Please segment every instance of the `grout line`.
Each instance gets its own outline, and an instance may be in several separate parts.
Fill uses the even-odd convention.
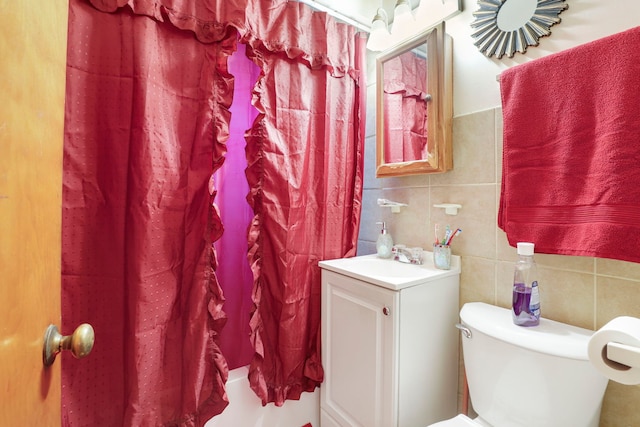
[[[598,317],[597,315],[598,303],[597,299],[598,291],[598,282],[597,278],[598,276],[597,265],[597,261],[595,257],[593,260],[593,302],[593,329],[596,330],[597,328]]]

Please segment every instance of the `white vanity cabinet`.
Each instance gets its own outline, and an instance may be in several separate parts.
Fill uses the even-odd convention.
[[[322,269],[322,355],[325,377],[321,389],[321,427],[421,427],[455,416],[457,412],[458,358],[458,332],[454,326],[458,321],[459,270],[459,257],[453,257],[451,271],[436,270],[429,261],[422,266],[400,264],[396,261],[378,259],[373,256],[319,262]],[[432,253],[425,253],[429,260]]]

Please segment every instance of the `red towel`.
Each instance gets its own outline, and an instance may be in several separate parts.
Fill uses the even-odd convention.
[[[498,225],[506,232],[510,244],[514,246],[521,240],[536,243],[536,252],[600,257],[640,262],[640,26],[636,28],[513,67],[503,72],[500,79],[502,99],[504,130],[503,173]]]

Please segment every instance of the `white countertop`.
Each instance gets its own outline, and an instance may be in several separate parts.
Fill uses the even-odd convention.
[[[433,253],[425,251],[423,258],[425,262],[421,265],[407,264],[391,259],[378,258],[376,254],[348,258],[320,261],[319,266],[324,269],[361,280],[393,290],[398,290],[436,280],[445,277],[460,274],[460,256],[451,255],[451,270],[436,269],[433,264]]]

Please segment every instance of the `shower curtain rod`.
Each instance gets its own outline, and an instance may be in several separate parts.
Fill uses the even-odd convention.
[[[324,12],[357,28],[368,33],[370,32],[370,25],[367,25],[334,9],[317,2],[314,0],[295,0],[305,4],[319,11]]]

